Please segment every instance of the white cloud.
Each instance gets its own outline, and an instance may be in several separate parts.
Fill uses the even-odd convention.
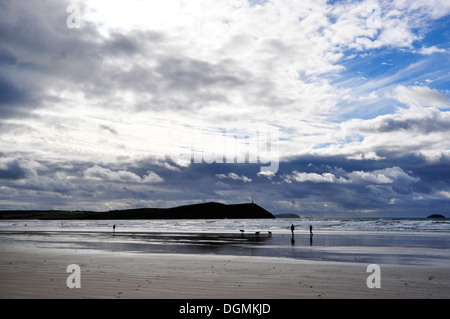
[[[293,181],[301,183],[303,182],[324,183],[351,184],[398,184],[407,185],[418,182],[420,179],[409,175],[399,167],[391,167],[393,168],[388,168],[366,172],[364,171],[358,171],[346,172],[342,170],[340,172],[343,176],[338,177],[332,173],[322,173],[322,174],[293,171],[292,174],[286,174],[283,178],[284,182],[288,183],[292,183]]]
[[[334,174],[330,173],[316,174],[318,173],[307,173],[303,172],[293,171],[291,175],[285,175],[284,177],[284,181],[288,183],[291,183],[292,181],[301,182],[325,183],[344,183],[347,181],[341,177],[337,178]]]
[[[352,182],[357,183],[361,181],[366,181],[370,183],[379,184],[388,184],[393,183],[394,180],[390,178],[384,174],[380,172],[374,172],[354,171],[348,174],[348,175]]]
[[[392,167],[379,170],[375,170],[370,172],[358,171],[354,171],[346,175],[351,179],[352,183],[361,183],[362,181],[371,183],[376,184],[396,184],[407,185],[419,182],[421,180],[417,177],[413,177],[407,174],[404,170],[399,167]]]
[[[442,190],[440,191],[438,191],[437,194],[439,196],[446,199],[450,199],[450,191]]]
[[[376,154],[376,152],[368,152],[364,153],[360,153],[352,155],[346,156],[347,159],[352,160],[382,160],[387,158],[385,157],[381,157]]]
[[[402,85],[398,85],[394,90],[394,97],[399,101],[408,105],[417,106],[415,105],[428,106],[434,106],[439,107],[446,108],[450,107],[446,96],[435,90],[429,88],[425,86],[414,86],[406,87]]]
[[[433,107],[417,107],[413,106],[407,109],[399,108],[396,113],[378,116],[372,119],[365,120],[359,119],[352,119],[341,124],[342,131],[346,134],[355,133],[363,134],[374,133],[392,133],[396,132],[409,134],[422,133],[433,133],[446,132],[450,127],[450,112],[442,112]],[[402,139],[401,143],[407,145],[409,141]]]
[[[448,51],[445,49],[441,49],[435,46],[430,46],[432,47],[423,47],[419,50],[417,52],[423,55],[430,55],[436,53],[445,53]]]
[[[450,157],[448,137],[450,118],[445,65],[438,62],[449,54],[446,44],[428,42],[427,31],[444,32],[438,20],[450,12],[449,0],[360,0],[338,1],[316,0],[269,0],[253,6],[246,0],[215,1],[207,0],[128,1],[80,0],[83,24],[81,29],[69,30],[65,25],[67,1],[45,0],[39,2],[11,1],[0,10],[0,28],[3,32],[0,69],[1,87],[7,94],[0,97],[0,194],[17,197],[15,203],[45,203],[46,207],[58,207],[52,200],[60,196],[74,196],[63,206],[96,207],[100,201],[106,207],[133,207],[137,205],[172,205],[187,201],[246,198],[264,183],[276,186],[258,189],[259,196],[282,203],[296,196],[304,209],[342,202],[344,208],[391,199],[396,205],[406,202],[405,197],[393,196],[390,192],[410,192],[418,178],[400,168],[397,159],[402,158],[410,170],[417,154],[431,162]],[[279,127],[280,170],[291,173],[279,177],[269,171],[257,172],[257,180],[249,178],[245,168],[229,165],[245,175],[230,173],[215,175],[217,166],[190,165],[191,155],[212,154],[228,157],[224,141],[235,142],[233,155],[248,155],[250,125]],[[285,169],[300,156],[312,161],[319,156],[321,161],[340,162],[345,157],[359,169],[318,171],[318,167],[310,165],[304,172]],[[199,143],[191,143],[197,136],[188,134],[199,119],[207,132]],[[177,166],[168,158],[177,151],[189,156]],[[354,201],[358,192],[371,195],[370,201]],[[223,138],[223,130],[237,132],[237,139]],[[339,195],[332,199],[329,192],[319,194],[321,188],[334,189]],[[166,189],[154,194],[152,186],[163,182]],[[201,175],[207,184],[191,182]],[[310,183],[305,187],[290,187],[296,183]],[[442,180],[429,188],[445,187]],[[309,191],[310,203],[302,200]],[[376,170],[381,164],[390,167]]]
[[[216,174],[216,176],[220,179],[226,179],[239,180],[244,182],[250,182],[253,180],[243,175],[239,176],[238,174],[232,172],[227,174]]]
[[[414,17],[414,15],[425,15],[429,16],[434,19],[438,19],[447,15],[450,11],[450,3],[445,0],[417,0],[413,1],[403,0],[393,0],[393,6],[398,10],[405,11]],[[382,5],[386,4],[390,2],[389,0],[384,0]],[[416,22],[421,22],[420,20]]]
[[[6,50],[39,66],[33,69],[50,70],[41,81],[32,81],[47,99],[34,113],[36,118],[11,120],[11,124],[26,124],[33,132],[2,133],[0,149],[16,152],[26,149],[35,152],[36,158],[56,158],[71,161],[97,162],[100,157],[107,163],[158,155],[167,156],[177,149],[191,151],[189,141],[175,138],[173,134],[193,125],[192,115],[202,119],[207,128],[245,129],[251,123],[275,125],[281,129],[280,157],[309,154],[318,155],[344,155],[351,159],[379,160],[382,150],[410,149],[417,150],[428,143],[427,154],[432,154],[433,148],[442,149],[441,136],[434,135],[432,141],[407,138],[412,131],[421,132],[421,124],[426,124],[426,133],[433,131],[433,118],[399,123],[400,112],[369,120],[347,121],[340,127],[336,120],[343,113],[338,103],[353,93],[352,102],[378,104],[384,97],[382,91],[370,90],[371,86],[387,87],[399,78],[384,79],[375,84],[368,74],[358,74],[358,78],[366,77],[365,83],[348,81],[348,85],[335,85],[335,79],[345,68],[347,62],[369,53],[353,51],[384,47],[411,50],[411,43],[420,39],[416,29],[449,12],[449,6],[443,1],[418,1],[413,4],[403,1],[345,1],[331,4],[327,1],[267,1],[264,5],[250,6],[247,0],[223,1],[182,1],[172,0],[162,3],[135,0],[127,1],[83,1],[84,27],[68,34],[51,24],[59,19],[50,16],[57,10],[41,11],[34,6],[11,2],[12,14],[3,13],[14,26],[17,19],[27,20],[38,35],[54,29],[62,33],[52,34],[37,52],[23,49],[36,43],[29,37],[18,33],[15,42],[21,43],[20,50],[15,46]],[[393,93],[397,100],[410,106],[424,105],[445,108],[450,107],[443,93],[424,87],[397,86]],[[143,177],[130,172],[110,171],[102,174],[114,180],[137,181]],[[399,141],[379,134],[381,130],[393,132],[391,123],[407,125]],[[30,79],[41,78],[41,74],[24,68],[19,78]],[[367,25],[378,9],[380,16],[380,26]],[[52,58],[56,47],[70,48],[56,60]],[[216,150],[216,145],[204,143],[204,154]],[[446,122],[445,114],[437,114],[438,126]],[[167,170],[180,171],[177,167],[160,162]],[[436,51],[437,47],[422,47],[422,53]],[[345,139],[356,134],[362,135],[362,141]],[[353,59],[345,55],[350,48]],[[272,177],[261,171],[258,176]],[[329,143],[329,147],[317,147]]]
[[[94,165],[83,172],[84,177],[90,179],[104,180],[108,181],[121,182],[131,182],[138,183],[142,180],[139,176],[131,172],[120,170],[122,171],[113,171],[109,169],[96,165]]]
[[[158,175],[152,171],[148,171],[146,175],[142,178],[142,183],[157,183],[162,182],[165,180]]]
[[[358,154],[372,154],[374,160],[375,158],[371,152],[386,152],[390,153],[394,152],[398,156],[404,156],[412,154],[421,156],[428,161],[436,161],[443,157],[448,157],[449,153],[448,146],[448,132],[450,129],[450,112],[446,111],[441,111],[434,107],[426,107],[412,106],[408,108],[400,108],[393,114],[381,115],[369,120],[353,119],[345,122],[341,124],[341,133],[345,136],[350,136],[353,134],[358,134],[362,137],[360,141],[354,144],[349,143],[338,149],[336,147],[332,150],[341,154],[347,152],[347,159],[364,159],[364,155]]]
[[[263,176],[269,179],[270,179],[275,176],[275,173],[271,171],[269,171],[263,170],[259,172],[258,171],[257,176]]]
[[[137,183],[156,183],[161,182],[164,180],[155,173],[149,170],[146,175],[141,179],[137,174],[124,170],[114,171],[110,169],[104,168],[98,165],[95,165],[83,171],[84,177],[88,179],[101,180],[109,181],[114,182]]]

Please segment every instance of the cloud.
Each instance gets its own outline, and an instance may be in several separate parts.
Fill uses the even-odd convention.
[[[386,205],[408,212],[408,201],[418,197],[425,207],[432,207],[432,196],[449,187],[441,166],[445,168],[450,155],[447,136],[450,126],[446,65],[441,63],[446,47],[436,35],[444,30],[440,19],[450,12],[449,1],[315,1],[189,1],[77,1],[82,10],[82,28],[68,29],[66,23],[70,1],[44,0],[38,3],[23,1],[2,1],[0,13],[0,125],[0,193],[9,196],[2,207],[61,207],[94,208],[133,207],[217,200],[232,202],[259,197],[269,207],[276,207],[276,203],[296,203],[279,207],[322,213],[324,202],[337,211],[376,210]],[[235,142],[237,156],[250,142],[249,127],[270,127],[279,130],[279,172],[259,171],[261,165],[225,163],[228,174],[222,165],[186,162],[178,165],[168,159],[176,149],[192,155],[192,129],[198,121],[203,121],[205,138],[193,144],[205,154],[227,155],[222,148],[224,140]],[[224,138],[223,131],[235,132],[236,138]],[[439,205],[446,208],[445,197],[440,196]]]
[[[263,176],[269,179],[270,179],[276,175],[274,172],[270,171],[263,170],[259,172],[258,171],[257,176]]]
[[[179,171],[170,170],[148,159],[129,163],[119,170],[116,165],[96,164],[79,162],[65,163],[30,163],[31,171],[17,179],[0,178],[0,206],[4,209],[19,208],[103,210],[138,207],[165,207],[207,201],[218,201],[232,203],[253,200],[273,213],[290,212],[311,215],[333,214],[346,215],[370,211],[374,214],[418,214],[429,209],[438,210],[449,206],[443,192],[449,189],[448,173],[448,162],[430,163],[418,157],[406,157],[395,159],[390,156],[381,161],[349,161],[343,156],[325,157],[309,156],[280,162],[280,172],[270,179],[252,177],[259,173],[259,165],[227,164],[227,168],[239,173],[217,174],[218,165],[201,163],[184,167]],[[2,161],[1,170],[12,166],[14,158]],[[16,160],[20,167],[26,167],[26,164]],[[243,181],[252,178],[252,183]],[[384,164],[392,166],[378,168]]]
[[[84,177],[88,179],[101,180],[109,181],[113,182],[136,183],[158,183],[163,181],[163,179],[155,173],[149,170],[146,175],[142,178],[135,174],[135,173],[123,170],[116,171],[106,168],[104,168],[98,165],[95,165],[83,171]]]
[[[286,174],[283,178],[285,183],[292,183],[293,181],[301,183],[305,182],[320,183],[347,184],[395,184],[393,183],[408,184],[417,182],[421,179],[414,177],[412,177],[405,172],[399,167],[392,167],[368,172],[362,171],[354,171],[350,172],[340,171],[338,176],[329,172],[320,174],[316,173],[312,173],[293,171],[292,174]]]
[[[82,29],[68,29],[65,24],[67,3],[48,0],[41,4],[46,10],[20,2],[13,2],[4,10],[1,29],[9,33],[4,42],[5,84],[18,102],[25,98],[36,102],[13,107],[11,102],[1,109],[5,118],[17,116],[19,109],[38,118],[27,123],[37,128],[36,139],[45,140],[45,154],[72,147],[71,156],[86,156],[88,161],[106,153],[110,156],[143,156],[151,152],[167,155],[174,147],[185,147],[181,142],[170,139],[170,125],[178,122],[182,126],[192,125],[192,114],[202,118],[207,126],[244,127],[251,122],[277,125],[289,134],[282,136],[293,143],[281,149],[296,154],[309,147],[295,147],[299,132],[325,125],[323,117],[334,113],[346,90],[334,85],[330,78],[344,71],[342,56],[356,47],[365,48],[364,41],[378,42],[375,46],[402,47],[411,41],[413,34],[413,20],[403,19],[412,13],[424,25],[428,16],[438,14],[424,2],[413,11],[399,3],[380,2],[381,26],[374,29],[366,24],[377,2],[338,2],[331,5],[319,1],[268,3],[252,7],[244,1],[233,5],[202,2],[182,6],[176,0],[155,9],[154,4],[136,1],[127,4],[81,3],[84,14]],[[40,125],[50,114],[58,121],[72,127],[69,133],[57,134]],[[442,105],[442,98],[428,92],[416,91],[418,103],[423,100],[431,101],[429,105]],[[120,137],[117,143],[105,136],[101,139],[89,133],[91,125]],[[380,95],[373,91],[358,97],[378,103]],[[142,141],[149,140],[149,135],[158,137],[158,145],[141,147]],[[399,88],[398,99],[409,103],[412,95]],[[28,136],[20,136],[25,149],[31,144]],[[319,135],[312,131],[303,141]],[[330,130],[320,136],[325,139],[332,135]],[[38,37],[30,37],[26,30],[32,30]],[[149,129],[145,122],[156,119]],[[386,32],[395,32],[398,36],[386,36]],[[164,19],[155,12],[166,13]],[[121,118],[121,124],[111,119]],[[399,39],[404,30],[404,41]],[[18,27],[21,20],[27,23]]]
[[[142,183],[159,183],[164,181],[165,180],[158,175],[152,171],[148,171],[146,175],[142,178]]]
[[[38,175],[38,171],[46,170],[46,166],[36,161],[20,158],[4,157],[0,159],[0,179],[10,179],[14,180],[35,177]]]
[[[337,3],[330,7],[328,14],[335,22],[325,31],[325,35],[329,35],[333,42],[341,46],[361,51],[369,49],[375,49],[385,47],[412,49],[415,41],[420,40],[420,36],[413,30],[416,28],[425,27],[427,19],[431,16],[434,18],[442,17],[450,11],[449,6],[441,3],[442,12],[436,12],[435,4],[428,3],[420,1],[415,2],[414,10],[407,6],[405,1],[359,1],[357,2],[349,1],[347,2]]]
[[[352,160],[382,160],[387,158],[385,157],[381,157],[376,154],[376,152],[368,152],[364,153],[360,153],[352,155],[346,156],[347,159]]]
[[[402,85],[398,85],[394,91],[394,97],[399,101],[408,105],[413,106],[421,105],[422,106],[434,106],[439,107],[446,108],[450,107],[448,100],[446,96],[434,90],[424,86],[416,86],[406,87]]]
[[[104,124],[101,124],[99,125],[100,129],[105,130],[115,135],[119,133],[113,128],[109,126]]]
[[[177,167],[174,166],[167,162],[153,161],[150,162],[152,163],[150,164],[155,165],[159,167],[162,167],[171,171],[180,172],[182,171]]]
[[[410,176],[399,167],[394,167],[390,168],[386,168],[381,170],[375,170],[370,172],[358,171],[354,171],[347,174],[352,183],[364,183],[366,182],[374,184],[391,184],[395,183],[406,184],[416,183],[420,180],[419,178]]]
[[[440,196],[441,196],[446,199],[450,199],[450,191],[441,190],[443,191],[439,191],[437,195]]]
[[[391,114],[379,116],[373,119],[366,120],[354,119],[346,122],[342,124],[343,129],[347,131],[363,133],[372,133],[409,132],[417,132],[427,134],[437,132],[447,132],[450,128],[450,112],[441,112],[434,108],[413,107],[409,109],[399,109],[395,114]],[[401,141],[406,145],[409,141]]]
[[[419,50],[417,52],[423,55],[430,55],[436,53],[445,53],[448,51],[445,49],[441,49],[435,46],[430,46],[432,47],[423,47]]]
[[[141,182],[141,178],[135,174],[131,172],[125,171],[113,171],[109,169],[96,165],[87,169],[83,173],[84,177],[90,179],[104,180],[108,181],[125,182],[132,182],[137,183]]]
[[[171,1],[171,6],[154,8],[152,4],[135,1],[128,5],[81,2],[85,15],[82,29],[71,30],[65,27],[65,2],[46,1],[41,5],[49,10],[43,10],[19,2],[9,5],[1,28],[15,37],[7,37],[3,43],[8,49],[9,61],[20,61],[10,69],[17,74],[8,86],[16,87],[14,96],[18,101],[22,98],[20,87],[27,94],[32,94],[40,108],[47,100],[69,103],[71,95],[59,93],[70,91],[77,101],[81,95],[91,107],[107,109],[114,108],[136,111],[175,110],[204,110],[206,115],[219,108],[231,118],[236,110],[244,111],[241,105],[246,105],[245,111],[254,115],[263,107],[269,109],[279,107],[307,114],[326,112],[334,105],[338,92],[330,92],[327,80],[310,77],[308,81],[299,81],[297,75],[301,73],[311,76],[342,69],[336,62],[341,55],[330,46],[329,39],[317,33],[318,29],[330,26],[326,16],[327,7],[313,1],[302,5],[293,2],[252,7],[244,2],[238,4],[239,10],[230,4],[198,3],[181,8],[179,2]],[[168,15],[159,23],[162,18],[158,14],[153,19],[148,17],[149,12],[164,12]],[[38,36],[32,38],[24,30],[30,29]],[[28,21],[18,28],[18,20]],[[206,22],[203,15],[205,11],[209,13]],[[282,112],[279,119],[286,118],[286,113]],[[123,12],[133,13],[133,19]],[[257,25],[271,25],[267,28],[261,28]],[[200,20],[187,18],[196,15]],[[273,21],[286,21],[279,25]],[[105,102],[98,104],[97,98]],[[299,15],[302,20],[299,26]]]
[[[230,172],[232,173],[224,174],[216,174],[216,176],[220,179],[226,179],[239,180],[244,182],[244,183],[253,181],[249,178],[243,175],[239,176],[238,174],[234,173]]]
[[[284,181],[288,183],[290,183],[293,181],[300,182],[327,183],[346,183],[345,179],[340,178],[336,178],[336,176],[331,173],[325,173],[321,174],[313,173],[307,173],[303,172],[293,171],[291,175],[287,175],[284,177]]]
[[[227,191],[232,189],[233,188],[229,185],[220,181],[217,181],[217,182],[213,184],[215,189],[219,190],[220,191]]]

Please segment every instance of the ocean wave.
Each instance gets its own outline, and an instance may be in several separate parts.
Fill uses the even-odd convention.
[[[79,230],[110,231],[115,224],[116,230],[162,232],[235,232],[241,229],[247,232],[268,231],[283,233],[290,233],[290,228],[293,223],[296,232],[309,232],[309,226],[313,226],[313,231],[321,231],[326,232],[338,231],[389,232],[429,232],[450,233],[450,219],[443,220],[411,218],[379,218],[367,219],[361,218],[323,219],[311,218],[281,219],[235,219],[213,220],[122,220],[98,221],[94,220],[84,221],[67,220],[61,221],[22,220],[18,221],[0,221],[0,229],[9,229],[36,230],[40,229],[49,230],[53,229],[64,230]]]

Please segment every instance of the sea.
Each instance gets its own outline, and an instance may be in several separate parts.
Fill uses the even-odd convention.
[[[243,230],[247,232],[255,232],[290,233],[292,224],[297,232],[309,232],[310,224],[313,228],[313,232],[381,232],[402,233],[406,232],[419,233],[450,233],[450,218],[441,219],[419,218],[328,218],[324,219],[316,218],[277,218],[275,219],[218,219],[148,220],[23,220],[12,220],[0,221],[0,230],[15,229],[25,230],[29,229],[38,230],[73,230],[110,231],[115,224],[117,230],[137,232],[206,232],[231,233]]]
[[[347,262],[405,265],[418,265],[450,267],[450,219],[405,218],[277,218],[275,219],[164,220],[0,220],[0,250],[15,249],[63,249],[75,251],[118,253],[159,254],[223,255],[286,258],[320,261]],[[290,231],[294,224],[294,234]],[[313,235],[309,234],[311,225]]]

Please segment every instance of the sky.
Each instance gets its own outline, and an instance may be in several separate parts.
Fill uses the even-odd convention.
[[[300,216],[327,217],[425,217],[434,213],[450,216],[450,64],[450,2],[445,0],[385,1],[258,0],[78,1],[44,0],[40,1],[0,0],[0,209],[110,210],[143,207],[169,207],[203,202],[240,203],[253,201],[274,214],[294,213]]]

